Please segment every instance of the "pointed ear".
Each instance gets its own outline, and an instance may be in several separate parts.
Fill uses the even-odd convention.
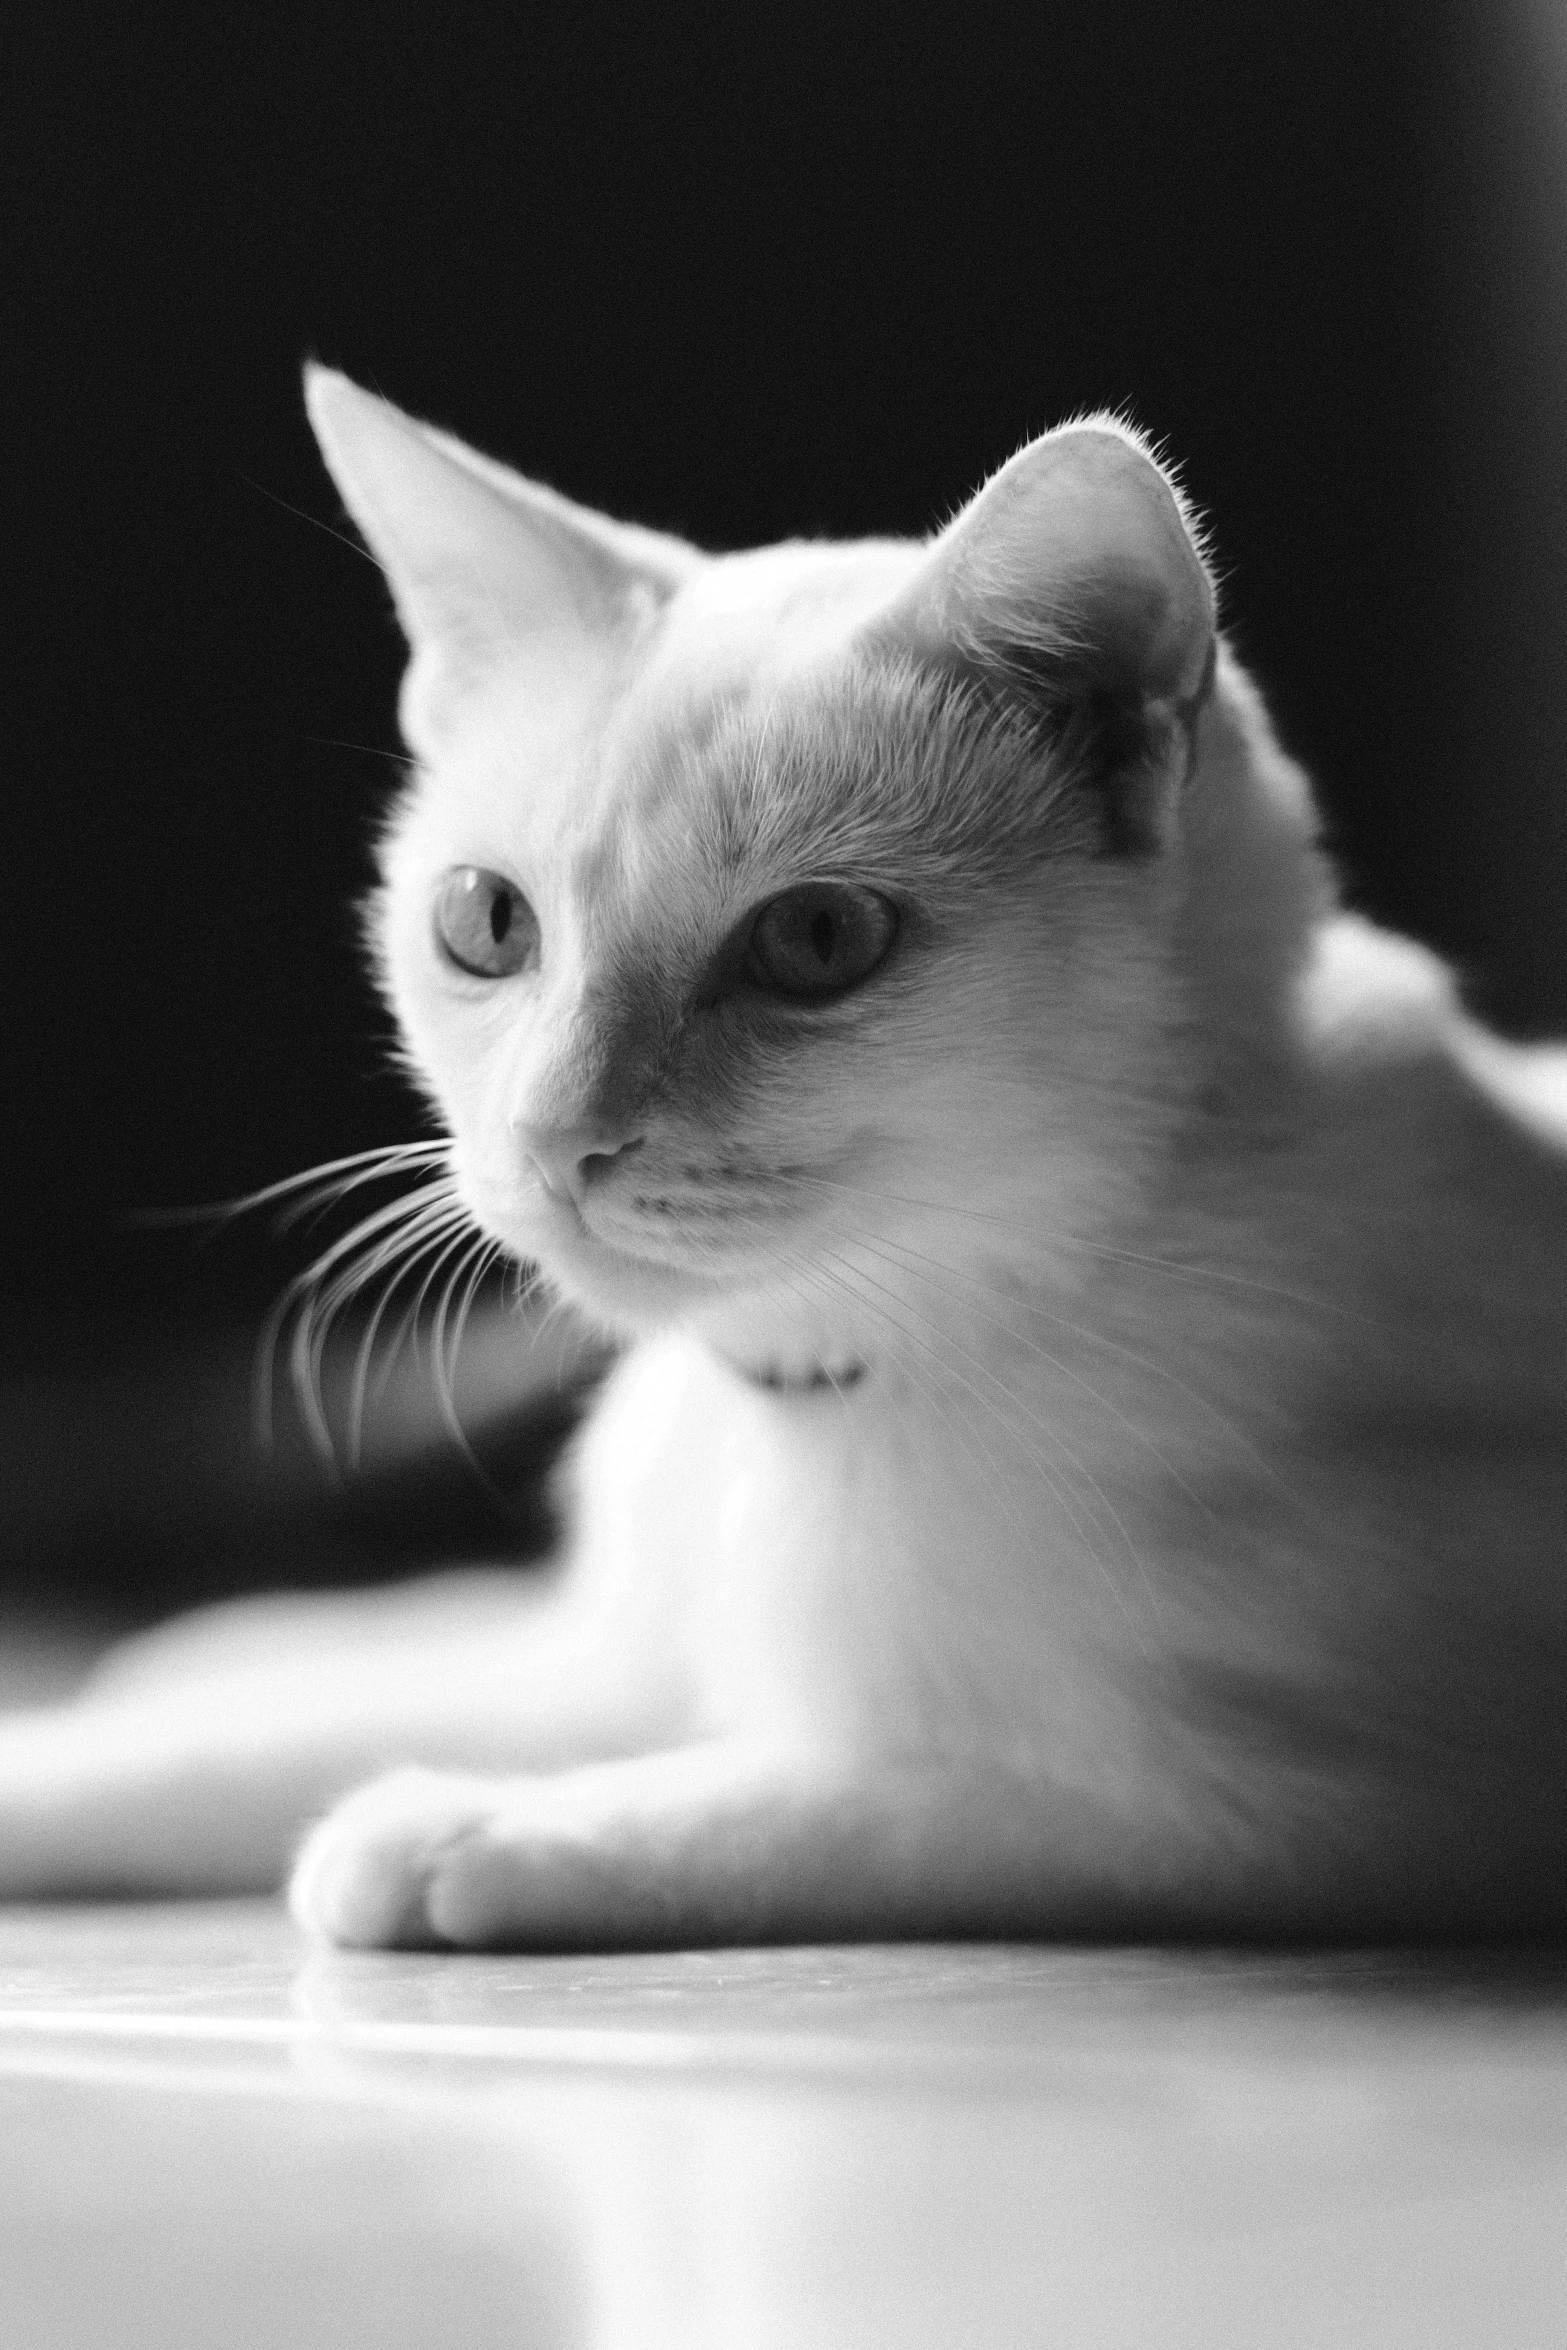
[[[580,663],[634,630],[702,560],[696,551],[677,539],[611,522],[477,454],[453,437],[416,421],[339,373],[312,364],[305,371],[305,403],[325,461],[351,517],[387,576],[401,624],[414,652],[400,702],[403,731],[416,754],[436,750],[468,696],[503,662],[557,674],[574,658]]]
[[[1062,428],[1029,444],[998,472],[933,544],[924,567],[872,629],[875,644],[948,669],[1013,704],[1031,703],[1070,735],[1103,786],[1110,845],[1123,851],[1156,847],[1167,831],[1193,714],[1211,679],[1215,650],[1216,598],[1184,507],[1170,480],[1133,433],[1107,417]]]

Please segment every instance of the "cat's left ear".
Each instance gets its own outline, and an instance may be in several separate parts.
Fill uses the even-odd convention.
[[[1186,510],[1173,484],[1136,435],[1109,417],[1061,428],[1033,441],[1002,467],[935,541],[920,572],[872,628],[873,643],[958,675],[1004,702],[1040,710],[1094,776],[1111,848],[1132,853],[1154,849],[1167,837],[1195,714],[1212,681],[1216,639],[1216,596]]]
[[[345,504],[386,576],[413,655],[399,704],[403,732],[416,753],[435,754],[474,695],[502,667],[542,686],[589,673],[595,659],[621,645],[703,560],[695,549],[670,536],[615,523],[477,453],[449,434],[419,422],[337,372],[312,364],[305,374],[306,404],[323,456]]]

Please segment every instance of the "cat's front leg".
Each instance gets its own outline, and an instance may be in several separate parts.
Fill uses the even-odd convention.
[[[501,1778],[422,1771],[398,1771],[351,1796],[317,1827],[302,1850],[292,1885],[293,1910],[308,1932],[355,1947],[610,1948],[962,1934],[1008,1935],[1114,1926],[1119,1910],[1096,1825],[1045,1783],[997,1766],[822,1757],[733,1740],[545,1776]]]
[[[355,1635],[357,1611],[348,1602],[341,1640],[270,1639],[264,1615],[257,1638],[172,1634],[167,1656],[130,1661],[74,1702],[0,1719],[0,1900],[129,1894],[261,1892],[281,1885],[310,1820],[373,1774],[405,1756],[442,1771],[550,1770],[662,1743],[683,1733],[689,1717],[685,1685],[648,1641],[633,1659],[622,1644],[537,1620],[458,1621],[458,1634],[440,1637],[441,1610],[377,1632],[374,1620]]]

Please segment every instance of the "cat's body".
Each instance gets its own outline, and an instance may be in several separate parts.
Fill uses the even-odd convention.
[[[1304,785],[1213,627],[1212,595],[1176,498],[1130,436],[1093,424],[1034,443],[933,546],[796,547],[716,561],[573,510],[324,376],[314,411],[342,490],[389,574],[415,651],[403,719],[422,772],[389,831],[377,950],[413,1061],[452,1130],[459,1195],[483,1226],[631,1344],[575,1449],[568,1553],[541,1593],[493,1577],[200,1623],[126,1657],[83,1705],[0,1733],[0,1884],[18,1892],[271,1882],[309,1818],[384,1765],[423,1763],[350,1797],[306,1843],[294,1898],[310,1927],[349,1941],[596,1942],[913,1932],[1507,1933],[1567,1925],[1567,1079],[1558,1057],[1512,1053],[1468,1023],[1439,964],[1337,910]]]

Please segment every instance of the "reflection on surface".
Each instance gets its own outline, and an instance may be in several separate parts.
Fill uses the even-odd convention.
[[[20,1912],[0,1925],[0,2338],[9,2343],[425,2345],[547,2344],[608,2350],[1027,2343],[1557,2343],[1567,2320],[1567,2000],[1557,1962],[937,1948],[677,1954],[637,1960],[307,1956],[271,1909]]]

